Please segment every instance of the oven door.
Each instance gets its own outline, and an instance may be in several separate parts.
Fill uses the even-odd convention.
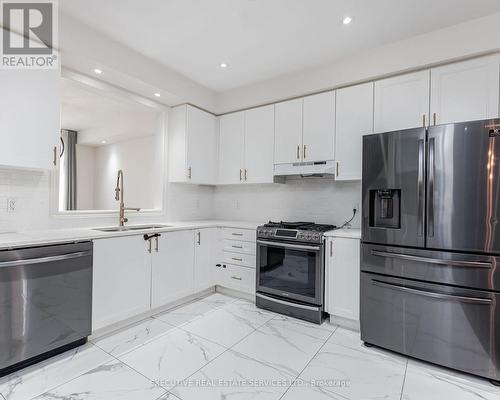
[[[300,302],[316,305],[322,305],[323,301],[324,273],[324,254],[323,245],[313,245],[257,240],[257,279],[256,286],[257,292],[264,293]]]

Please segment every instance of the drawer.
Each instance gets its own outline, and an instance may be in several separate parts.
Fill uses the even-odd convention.
[[[238,240],[250,242],[255,242],[256,240],[256,230],[244,229],[223,228],[223,239]]]
[[[255,268],[256,264],[256,255],[245,254],[232,252],[223,251],[223,257],[224,263],[226,263],[254,268]]]
[[[251,268],[238,266],[236,265],[226,264],[225,273],[224,286],[225,286],[231,289],[238,290],[244,292],[253,294],[255,293],[256,279],[256,273],[255,269]]]
[[[254,255],[256,254],[256,242],[247,242],[236,240],[224,239],[223,244],[223,250],[226,252],[231,252],[247,254]]]

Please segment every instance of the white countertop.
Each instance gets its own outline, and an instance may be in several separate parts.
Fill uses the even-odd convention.
[[[141,235],[145,233],[165,232],[170,231],[216,227],[222,227],[246,229],[255,229],[263,222],[227,221],[205,220],[200,221],[178,222],[167,222],[149,223],[146,225],[168,225],[168,227],[152,229],[112,232],[105,232],[99,231],[94,228],[52,229],[48,230],[37,230],[22,232],[8,233],[0,233],[0,250],[6,249],[49,244],[64,243],[105,238],[136,235]]]
[[[360,239],[361,237],[361,230],[359,229],[351,228],[349,229],[338,229],[325,232],[324,236],[329,237],[336,237],[351,238]]]

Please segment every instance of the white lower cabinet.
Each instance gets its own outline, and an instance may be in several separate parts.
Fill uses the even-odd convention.
[[[152,267],[151,284],[152,288],[151,299],[151,308],[160,307],[176,300],[194,293],[194,231],[189,230],[187,231],[181,231],[163,232],[158,239],[158,251],[156,251],[155,243],[153,238]]]
[[[245,267],[229,264],[224,264],[224,268],[223,285],[228,288],[251,294],[255,293],[256,279],[256,273],[255,268]]]
[[[147,243],[140,234],[135,236],[120,237],[94,240],[93,259],[93,287],[92,326],[94,330],[113,324],[150,310],[151,280],[151,258],[147,250]]]
[[[217,248],[217,236],[218,232],[217,228],[207,228],[205,229],[200,229],[195,231],[194,258],[194,291],[199,292],[207,289],[211,287],[215,284],[213,273],[212,274]]]
[[[325,281],[325,311],[329,313],[331,317],[352,322],[352,325],[359,326],[359,291],[360,269],[360,240],[356,238],[334,237],[327,239],[326,256]]]

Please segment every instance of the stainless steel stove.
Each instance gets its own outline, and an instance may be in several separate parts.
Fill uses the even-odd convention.
[[[324,294],[324,233],[336,227],[332,225],[317,224],[310,222],[270,222],[257,228],[257,266],[256,303],[259,307],[317,323],[322,323]]]

